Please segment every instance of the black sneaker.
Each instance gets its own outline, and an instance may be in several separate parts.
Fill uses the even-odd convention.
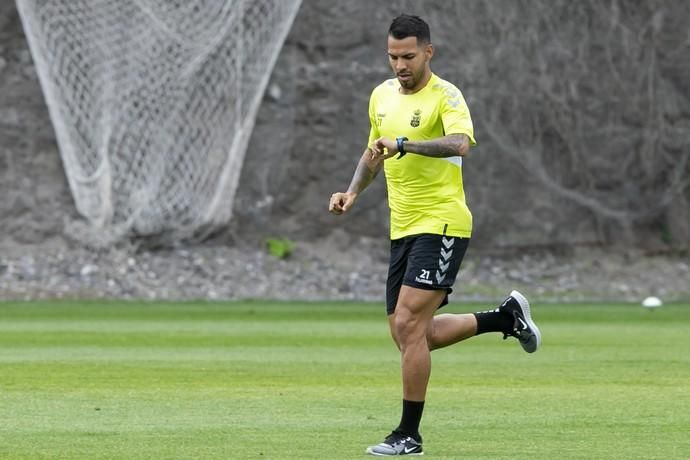
[[[410,455],[419,456],[423,455],[422,444],[421,438],[417,440],[411,437],[396,431],[393,431],[383,442],[375,446],[371,446],[367,448],[366,453],[377,456],[387,456]]]
[[[514,318],[514,323],[512,331],[504,333],[504,339],[510,336],[517,338],[525,351],[529,353],[535,352],[539,347],[541,343],[541,334],[538,328],[531,318],[529,302],[522,294],[515,290],[513,290],[510,295],[499,308],[508,313]]]

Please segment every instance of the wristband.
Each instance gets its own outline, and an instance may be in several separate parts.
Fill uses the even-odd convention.
[[[400,159],[407,153],[404,148],[404,142],[409,140],[408,139],[407,137],[398,137],[396,138],[398,153],[399,151],[399,155],[396,159]]]

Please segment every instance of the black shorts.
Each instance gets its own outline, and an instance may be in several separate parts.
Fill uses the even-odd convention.
[[[389,315],[394,312],[402,284],[416,288],[430,290],[444,289],[447,293],[439,308],[446,305],[462,261],[469,243],[469,238],[454,237],[431,234],[414,235],[391,241],[390,263],[387,281],[386,308]]]

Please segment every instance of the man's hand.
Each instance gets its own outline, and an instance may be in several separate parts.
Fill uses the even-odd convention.
[[[352,192],[336,192],[331,196],[329,206],[329,212],[338,215],[342,214],[347,211],[354,203],[357,197],[357,194]]]
[[[380,137],[373,142],[369,148],[371,155],[371,160],[385,160],[390,158],[394,156],[398,153],[397,142],[396,140],[393,140],[382,137]]]
[[[338,215],[342,214],[351,208],[358,196],[374,179],[380,170],[383,162],[375,159],[370,147],[364,150],[358,163],[351,182],[346,192],[337,192],[331,195],[329,206],[329,212]]]

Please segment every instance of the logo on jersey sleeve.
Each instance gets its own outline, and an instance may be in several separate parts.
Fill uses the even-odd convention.
[[[386,115],[385,113],[377,113],[376,116],[376,126],[380,128],[382,124],[383,120]]]
[[[412,120],[411,118],[410,124],[411,126],[417,128],[420,124],[422,110],[418,109],[413,112]]]
[[[460,104],[461,100],[461,95],[459,91],[455,88],[447,84],[436,83],[432,88],[437,91],[441,91],[445,94],[447,103],[452,107],[457,109]]]

